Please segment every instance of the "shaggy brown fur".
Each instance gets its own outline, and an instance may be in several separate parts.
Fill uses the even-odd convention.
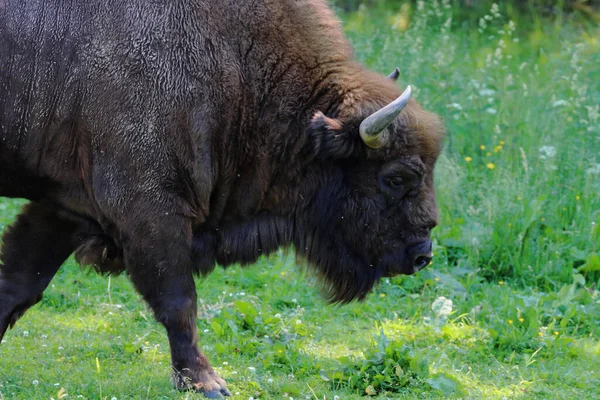
[[[411,102],[389,128],[390,143],[377,151],[364,146],[357,129],[365,118],[401,94],[393,80],[368,71],[354,59],[337,20],[323,0],[163,0],[97,0],[81,1],[3,0],[0,9],[0,58],[4,64],[0,79],[0,196],[21,197],[32,201],[4,236],[0,272],[0,338],[26,309],[39,300],[45,287],[67,256],[74,252],[81,264],[92,264],[100,273],[126,272],[168,332],[177,385],[215,397],[228,394],[224,381],[216,375],[197,345],[194,273],[208,274],[216,264],[250,263],[282,246],[290,246],[321,276],[327,297],[335,303],[363,299],[380,277],[414,272],[425,265],[415,261],[430,249],[429,233],[438,219],[433,186],[433,170],[444,133],[439,119]]]

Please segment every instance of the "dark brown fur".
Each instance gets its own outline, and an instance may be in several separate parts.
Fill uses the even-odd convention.
[[[321,276],[329,300],[340,303],[364,298],[381,276],[415,272],[409,250],[427,241],[437,218],[432,173],[444,133],[439,119],[412,101],[389,128],[390,143],[377,151],[366,147],[357,132],[362,120],[401,94],[393,81],[368,71],[354,60],[337,20],[323,0],[242,1],[174,0],[169,1],[115,0],[66,1],[4,0],[0,9],[0,58],[4,64],[0,78],[0,196],[25,198],[33,201],[4,235],[0,273],[0,338],[24,311],[40,299],[43,291],[66,257],[74,252],[79,262],[106,274],[126,271],[168,332],[177,385],[215,396],[229,393],[198,348],[195,322],[196,302],[193,274],[208,274],[216,264],[250,263],[282,246],[290,247]],[[402,186],[392,188],[385,182],[395,174],[404,178]]]

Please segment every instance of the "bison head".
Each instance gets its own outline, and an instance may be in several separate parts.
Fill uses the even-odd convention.
[[[332,108],[330,115],[317,111],[312,118],[309,129],[319,161],[312,175],[315,191],[310,200],[301,200],[303,215],[298,218],[295,244],[296,251],[319,270],[330,299],[335,302],[345,302],[363,298],[381,277],[415,273],[429,264],[432,258],[431,231],[438,222],[433,176],[434,165],[440,152],[443,130],[440,120],[434,115],[424,111],[410,98],[411,92],[410,86],[401,94],[395,87],[393,80],[377,76],[372,76],[358,88]]]

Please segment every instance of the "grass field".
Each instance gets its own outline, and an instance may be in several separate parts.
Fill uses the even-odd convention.
[[[491,10],[479,23],[463,20],[444,2],[428,2],[428,9],[360,10],[344,17],[344,25],[360,60],[384,74],[399,65],[402,84],[414,84],[416,100],[444,117],[449,133],[436,174],[441,223],[435,231],[435,262],[416,276],[385,280],[365,302],[341,306],[326,306],[312,277],[301,274],[291,255],[276,254],[247,269],[221,269],[196,284],[200,299],[198,324],[203,350],[237,398],[352,399],[368,395],[375,398],[570,399],[600,399],[600,157],[600,27],[564,16],[549,20],[507,14],[502,10]],[[9,331],[0,347],[0,399],[193,399],[201,396],[176,392],[168,381],[170,360],[166,335],[125,277],[104,278],[82,271],[71,259],[59,272],[41,301]],[[4,199],[0,201],[0,228],[10,224],[23,202]]]

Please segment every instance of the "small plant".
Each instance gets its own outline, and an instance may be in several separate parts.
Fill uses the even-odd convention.
[[[397,341],[389,340],[382,330],[376,337],[376,346],[367,352],[364,359],[345,357],[341,358],[342,368],[333,374],[333,384],[342,385],[360,393],[368,395],[375,395],[379,393],[398,393],[408,386],[421,385],[429,376],[429,366],[427,362],[416,355],[414,349]]]

